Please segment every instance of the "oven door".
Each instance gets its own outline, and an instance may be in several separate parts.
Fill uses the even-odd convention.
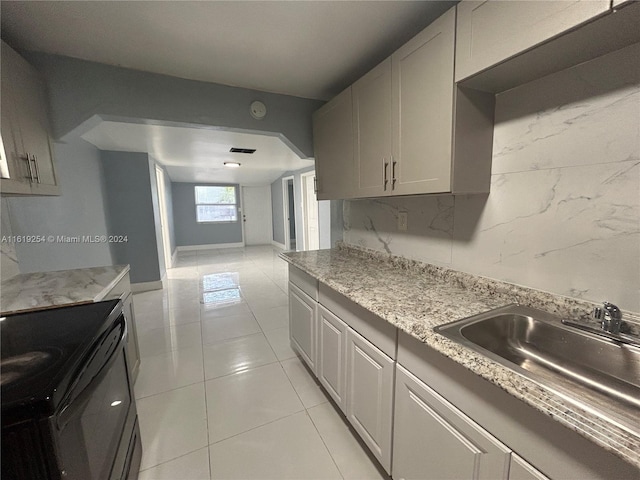
[[[57,451],[62,477],[66,479],[91,480],[103,480],[111,477],[121,442],[129,443],[132,431],[126,431],[132,412],[135,419],[135,404],[132,397],[124,351],[126,340],[126,322],[121,315],[96,346],[87,363],[76,379],[52,427],[58,430],[57,441]],[[120,477],[120,472],[114,472],[116,477]]]

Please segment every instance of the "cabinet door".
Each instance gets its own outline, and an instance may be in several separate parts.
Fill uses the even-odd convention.
[[[455,27],[455,8],[448,11],[392,55],[392,120],[393,126],[392,195],[449,192],[451,187],[452,136],[454,82],[453,78]]]
[[[460,81],[472,75],[514,56],[597,16],[609,10],[611,0],[602,0],[574,1],[463,1],[457,5],[456,81]]]
[[[401,366],[397,364],[396,375],[396,391],[394,425],[393,477],[398,480],[431,478],[444,479],[490,479],[495,480],[508,478],[510,455],[509,449]]]
[[[318,379],[342,411],[346,413],[346,363],[347,325],[341,320],[321,305],[318,305]]]
[[[355,196],[360,197],[378,196],[385,195],[390,189],[391,135],[391,57],[390,57],[352,85],[353,107],[354,148],[356,189]]]
[[[387,472],[391,473],[391,452],[394,361],[380,350],[349,327],[347,334],[347,403],[346,417]]]
[[[127,351],[126,349],[127,359],[131,379],[134,383],[138,374],[140,363],[140,357],[137,333],[132,293],[129,293],[123,301],[123,311],[127,325],[128,332]]]
[[[296,350],[314,373],[316,372],[316,302],[312,299],[296,286],[289,282],[289,310],[290,332],[290,339],[292,347]]]
[[[353,197],[353,140],[352,117],[352,101],[351,86],[344,91],[314,113],[313,118],[314,153],[316,162],[317,194],[318,200],[325,200],[349,198]]]
[[[30,181],[25,154],[20,133],[15,95],[16,78],[15,73],[16,69],[15,64],[21,60],[16,52],[15,52],[2,41],[0,54],[1,66],[0,72],[1,76],[1,87],[0,98],[2,103],[0,125],[4,154],[7,164],[9,178],[2,178],[2,193],[27,194],[31,192]]]
[[[512,452],[511,457],[511,462],[509,474],[509,480],[549,480],[548,478],[523,459]]]

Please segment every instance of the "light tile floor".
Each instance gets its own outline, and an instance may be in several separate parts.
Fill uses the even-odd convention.
[[[180,253],[175,268],[168,270],[166,289],[133,295],[141,356],[141,366],[135,388],[143,448],[140,479],[189,480],[212,479],[388,479],[369,454],[289,345],[287,282],[287,264],[278,257],[278,250],[270,246]]]

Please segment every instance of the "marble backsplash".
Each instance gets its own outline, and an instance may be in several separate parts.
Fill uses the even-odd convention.
[[[0,237],[3,237],[0,242],[0,274],[1,280],[6,280],[20,273],[15,245],[6,238],[13,235],[12,230],[8,202],[6,198],[2,198],[0,201]]]
[[[640,312],[640,73],[640,45],[635,45],[592,61],[508,91],[497,97],[490,195],[403,197],[344,201],[344,242],[575,298],[598,302],[606,299],[629,311]],[[408,232],[399,232],[397,228],[398,211],[408,211]]]

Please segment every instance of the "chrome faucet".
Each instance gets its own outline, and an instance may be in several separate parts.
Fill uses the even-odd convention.
[[[601,328],[606,332],[613,334],[619,334],[622,321],[622,314],[617,306],[608,302],[603,302],[603,306],[594,308],[592,317],[600,321]]]

